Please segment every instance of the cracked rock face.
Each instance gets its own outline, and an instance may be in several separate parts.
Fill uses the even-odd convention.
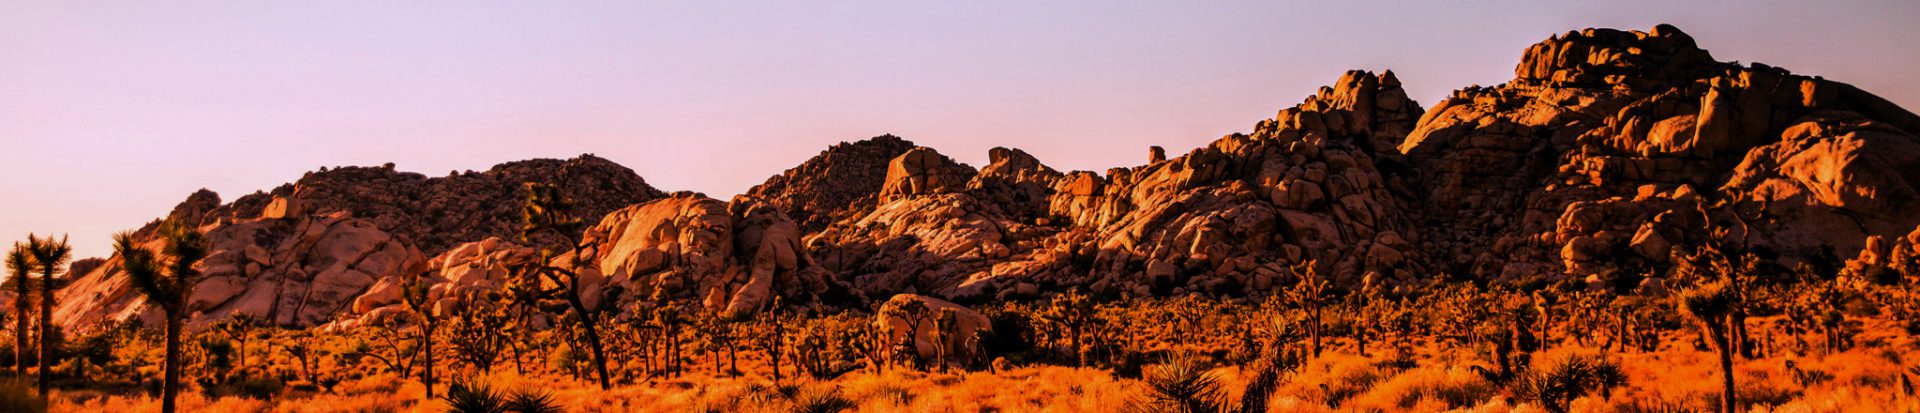
[[[371,222],[338,214],[288,219],[254,219],[204,226],[213,253],[198,267],[205,275],[188,302],[192,312],[187,325],[198,328],[228,318],[233,313],[246,313],[278,325],[307,326],[323,323],[345,310],[379,280],[399,277],[424,264],[425,257],[408,243],[375,227]],[[78,278],[57,297],[56,323],[73,326],[138,318],[151,326],[162,321],[157,307],[149,305],[123,272],[116,257]],[[160,249],[160,241],[147,241],[144,247]]]
[[[626,168],[591,155],[567,160],[530,160],[499,165],[486,172],[455,173],[441,179],[394,171],[391,167],[347,167],[315,172],[275,190],[248,195],[224,205],[213,191],[198,191],[172,210],[166,219],[198,224],[212,242],[212,253],[200,266],[206,277],[195,289],[189,326],[199,327],[241,312],[282,325],[311,327],[352,311],[365,293],[390,294],[377,286],[394,281],[426,263],[426,258],[465,243],[517,235],[525,181],[561,183],[588,220],[660,194]],[[149,325],[159,322],[158,314],[133,288],[114,256],[76,268],[71,286],[58,292],[55,322],[70,326],[89,326],[105,320],[147,319]],[[154,234],[161,221],[155,221],[135,232],[135,238],[157,248]]]
[[[1912,202],[1917,117],[1853,86],[1762,65],[1743,66],[1715,61],[1680,30],[1664,25],[1647,32],[1592,29],[1557,36],[1527,50],[1512,82],[1492,88],[1465,88],[1434,106],[1400,147],[1419,178],[1429,250],[1439,252],[1451,273],[1494,279],[1582,276],[1617,267],[1664,268],[1671,253],[1703,243],[1710,228],[1735,228],[1736,246],[1779,253],[1778,264],[1790,267],[1835,250],[1842,257],[1859,250],[1868,235],[1892,236],[1920,224],[1920,215],[1888,207]]]

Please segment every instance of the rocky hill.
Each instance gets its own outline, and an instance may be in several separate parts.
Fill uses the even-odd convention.
[[[241,311],[286,325],[313,325],[332,319],[379,280],[399,277],[422,266],[431,257],[462,243],[495,237],[515,238],[519,231],[526,181],[561,184],[586,218],[595,220],[616,209],[663,196],[629,169],[602,158],[585,155],[569,160],[539,159],[502,164],[484,172],[463,172],[435,178],[393,170],[393,166],[325,169],[305,175],[299,181],[222,204],[218,194],[203,190],[189,196],[164,219],[196,222],[208,234],[214,251],[202,266],[207,278],[196,289],[193,299],[200,323]],[[56,321],[66,325],[81,325],[154,314],[135,291],[115,258],[89,263],[57,297]],[[137,231],[135,236],[154,246],[151,235],[159,220]]]
[[[723,311],[752,311],[778,297],[797,306],[860,306],[905,292],[970,302],[1035,298],[1076,287],[1103,296],[1190,294],[1237,296],[1261,294],[1294,281],[1290,267],[1311,261],[1340,284],[1414,288],[1437,279],[1605,281],[1621,273],[1659,278],[1677,257],[1707,243],[1756,255],[1764,266],[1820,268],[1854,277],[1920,270],[1920,230],[1920,117],[1850,85],[1760,64],[1720,62],[1677,28],[1662,25],[1645,32],[1591,29],[1557,35],[1527,49],[1507,84],[1464,88],[1426,109],[1408,98],[1394,72],[1351,71],[1270,119],[1175,157],[1151,147],[1146,164],[1095,171],[1057,171],[1017,148],[994,148],[979,169],[891,135],[837,145],[727,202],[692,193],[663,195],[623,168],[598,158],[510,163],[486,172],[431,178],[374,167],[322,170],[290,185],[223,204],[212,192],[197,193],[168,216],[203,224],[218,248],[195,300],[200,322],[251,311],[285,324],[352,323],[397,310],[397,276],[408,271],[431,271],[437,298],[468,289],[495,290],[514,264],[539,259],[532,248],[514,241],[523,180],[560,183],[597,225],[586,231],[590,299],[595,307],[636,300],[676,299]],[[111,259],[96,264],[64,294],[59,320],[69,325],[145,312]]]

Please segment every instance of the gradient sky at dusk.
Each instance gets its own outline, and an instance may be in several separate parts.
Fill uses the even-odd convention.
[[[288,182],[319,166],[383,164],[434,176],[521,159],[594,153],[631,167],[655,187],[727,197],[809,158],[831,144],[891,132],[978,166],[991,146],[1021,147],[1058,169],[1102,169],[1145,162],[1150,144],[1177,154],[1256,124],[1351,69],[1393,69],[1416,100],[1427,106],[1457,87],[1505,82],[1525,47],[1556,33],[1587,27],[1647,28],[1666,21],[1690,33],[1719,60],[1758,61],[1857,85],[1909,108],[1920,108],[1920,2],[1733,1],[1639,2],[1330,1],[1322,3],[1097,1],[501,2],[152,2],[0,0],[0,233],[0,241],[23,239],[28,232],[70,233],[81,257],[109,254],[109,235],[159,217],[197,188],[215,189],[226,200]]]

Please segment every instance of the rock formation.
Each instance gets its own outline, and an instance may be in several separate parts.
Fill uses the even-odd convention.
[[[1920,117],[1854,86],[1762,65],[1719,62],[1676,27],[1661,25],[1646,32],[1590,29],[1557,35],[1526,49],[1510,83],[1461,89],[1427,109],[1409,99],[1393,72],[1352,71],[1254,127],[1177,156],[1153,146],[1144,165],[1061,173],[1020,149],[992,148],[985,167],[975,168],[891,135],[835,146],[727,202],[692,193],[660,194],[626,169],[599,158],[523,161],[437,179],[383,167],[322,170],[286,186],[224,204],[211,192],[196,193],[167,216],[203,225],[217,244],[196,302],[196,323],[244,311],[296,326],[397,311],[399,277],[422,268],[436,284],[432,295],[497,290],[512,267],[540,259],[534,248],[515,242],[525,180],[560,183],[593,226],[585,232],[589,300],[595,306],[645,300],[683,300],[715,311],[746,312],[764,308],[775,295],[793,304],[859,307],[872,300],[917,299],[935,303],[1037,298],[1076,287],[1098,295],[1261,295],[1294,280],[1289,267],[1311,261],[1341,285],[1375,282],[1403,288],[1446,278],[1520,281],[1581,279],[1611,270],[1638,271],[1657,281],[1675,257],[1706,243],[1755,254],[1782,268],[1808,264],[1858,278],[1890,273],[1914,276],[1920,238]],[[63,292],[59,320],[68,325],[146,315],[112,259],[74,264],[75,286]]]
[[[1427,236],[1422,249],[1437,252],[1446,271],[1485,278],[1557,277],[1595,273],[1618,265],[1660,268],[1676,248],[1700,244],[1711,229],[1731,228],[1734,247],[1778,253],[1780,264],[1792,266],[1829,248],[1851,255],[1869,235],[1893,235],[1920,224],[1920,215],[1888,207],[1914,198],[1917,117],[1852,86],[1758,64],[1748,66],[1718,62],[1680,30],[1662,24],[1649,32],[1590,29],[1557,36],[1528,49],[1509,84],[1462,89],[1433,107],[1400,147],[1419,178]]]
[[[212,243],[212,253],[201,266],[206,278],[196,288],[190,325],[198,326],[244,312],[280,325],[305,326],[323,323],[348,310],[378,282],[389,282],[422,265],[431,256],[459,244],[493,237],[512,238],[518,234],[525,181],[561,183],[589,220],[629,204],[661,196],[627,168],[593,156],[567,160],[529,160],[499,165],[486,172],[457,173],[445,178],[427,178],[418,174],[397,172],[390,166],[337,168],[308,174],[298,182],[222,204],[219,195],[205,189],[191,195],[164,218],[199,224]],[[97,263],[89,262],[57,299],[56,322],[73,327],[138,317],[157,323],[157,312],[136,292],[113,257]],[[151,242],[158,220],[135,232],[136,239]]]
[[[884,135],[859,142],[837,144],[801,164],[750,189],[747,193],[779,208],[800,225],[801,230],[811,233],[819,231],[831,223],[845,218],[854,211],[870,208],[876,204],[876,194],[881,190],[891,161],[914,147],[912,143],[892,135]]]

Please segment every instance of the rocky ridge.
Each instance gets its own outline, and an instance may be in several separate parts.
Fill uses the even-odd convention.
[[[1097,295],[1259,295],[1295,281],[1290,266],[1314,261],[1339,284],[1414,287],[1439,279],[1532,280],[1590,279],[1616,269],[1661,276],[1675,256],[1708,242],[1754,253],[1782,269],[1808,264],[1853,275],[1911,271],[1920,218],[1907,207],[1920,200],[1920,117],[1850,85],[1763,65],[1720,62],[1677,28],[1662,25],[1645,32],[1593,28],[1557,35],[1527,49],[1507,84],[1461,89],[1427,109],[1410,100],[1393,72],[1352,71],[1253,128],[1174,157],[1155,146],[1144,165],[1062,173],[1017,148],[993,148],[980,169],[891,135],[837,145],[727,202],[692,193],[660,194],[619,166],[595,158],[506,164],[490,172],[431,179],[379,167],[319,171],[293,185],[223,204],[211,192],[196,194],[168,215],[209,227],[223,252],[207,265],[223,275],[203,284],[205,318],[244,310],[296,325],[397,312],[396,276],[417,266],[432,275],[436,297],[464,289],[497,290],[510,267],[539,258],[532,248],[511,241],[519,216],[519,180],[559,181],[586,209],[591,299],[597,304],[674,298],[719,311],[753,311],[778,296],[798,305],[858,307],[908,293],[962,303],[1035,298],[1076,287]],[[70,289],[78,310],[63,312],[63,324],[139,313],[109,259]]]

